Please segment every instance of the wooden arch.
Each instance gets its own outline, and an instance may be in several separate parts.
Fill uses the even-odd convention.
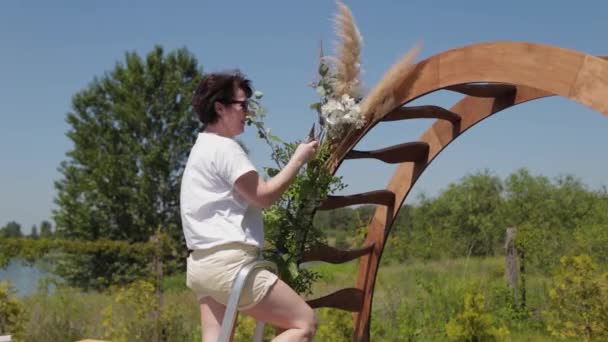
[[[377,209],[369,224],[366,239],[362,248],[351,250],[340,250],[327,246],[319,246],[307,252],[302,261],[322,261],[341,264],[359,257],[358,279],[355,287],[340,290],[309,302],[312,307],[332,307],[354,312],[354,341],[369,341],[370,320],[375,281],[381,256],[394,219],[411,189],[424,170],[445,147],[469,128],[484,119],[502,110],[524,102],[555,95],[571,99],[608,116],[608,62],[602,58],[558,47],[524,42],[493,42],[472,45],[446,51],[422,61],[414,66],[413,71],[403,76],[399,86],[392,90],[393,97],[399,105],[388,112],[370,113],[370,119],[364,127],[349,134],[338,147],[332,159],[331,167],[334,172],[348,159],[373,158],[388,163],[399,164],[385,189],[347,196],[331,196],[317,209],[326,210],[360,204],[377,204]],[[354,150],[355,145],[377,124],[383,121],[405,120],[417,118],[433,118],[437,119],[418,141],[405,143],[377,150],[363,151]],[[450,109],[430,105],[410,107],[404,105],[436,90],[448,90],[464,94],[463,98]]]

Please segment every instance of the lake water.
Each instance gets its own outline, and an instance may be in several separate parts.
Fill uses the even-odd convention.
[[[11,260],[7,268],[0,269],[0,281],[5,280],[9,280],[14,286],[17,291],[17,295],[21,297],[29,295],[35,292],[37,288],[38,280],[45,276],[47,274],[35,266],[28,266],[18,260]]]

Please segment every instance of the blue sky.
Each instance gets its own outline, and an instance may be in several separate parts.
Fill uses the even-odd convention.
[[[87,86],[92,79],[110,70],[130,50],[145,55],[156,43],[168,50],[187,46],[206,71],[240,68],[253,80],[255,86],[266,94],[264,101],[269,110],[268,126],[287,141],[304,136],[314,119],[314,113],[307,108],[317,96],[307,85],[315,76],[319,40],[324,40],[326,52],[331,53],[334,38],[331,19],[336,9],[334,1],[103,1],[6,1],[0,3],[0,118],[0,154],[2,162],[0,169],[0,225],[15,219],[28,231],[31,226],[51,217],[55,193],[53,181],[60,178],[57,168],[72,144],[64,134],[69,128],[64,119],[70,108],[72,95]],[[452,48],[478,42],[504,40],[528,41],[555,45],[597,55],[608,55],[607,1],[449,1],[368,1],[346,1],[352,10],[364,39],[362,58],[363,82],[371,88],[391,64],[417,42],[423,42],[421,59]],[[432,195],[468,173],[487,168],[503,177],[523,166],[535,173],[552,177],[562,174],[574,174],[594,189],[608,184],[606,149],[608,145],[608,118],[566,99],[550,98],[512,108],[481,123],[449,146],[425,172],[414,189],[413,195],[422,192]],[[349,185],[345,194],[384,188],[394,168],[375,161],[347,161],[339,173]],[[372,149],[417,139],[432,123],[428,120],[379,124],[359,145],[359,149]],[[270,165],[267,148],[250,132],[241,137],[251,149],[252,158],[259,167]],[[459,99],[455,94],[442,92],[420,99],[417,104],[436,104],[448,107]]]

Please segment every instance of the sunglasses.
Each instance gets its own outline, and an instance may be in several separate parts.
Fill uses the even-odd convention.
[[[221,103],[228,104],[239,104],[241,108],[244,112],[249,112],[250,108],[249,107],[249,101],[247,100],[241,100],[243,101],[236,100],[232,100],[230,101],[223,102]]]

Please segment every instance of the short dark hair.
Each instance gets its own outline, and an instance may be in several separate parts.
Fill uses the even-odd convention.
[[[233,98],[236,89],[242,89],[249,99],[252,95],[251,81],[246,78],[238,69],[230,72],[217,72],[204,75],[194,92],[192,100],[192,104],[193,108],[204,127],[217,121],[219,115],[216,113],[214,104],[217,100],[222,103],[229,103]]]

